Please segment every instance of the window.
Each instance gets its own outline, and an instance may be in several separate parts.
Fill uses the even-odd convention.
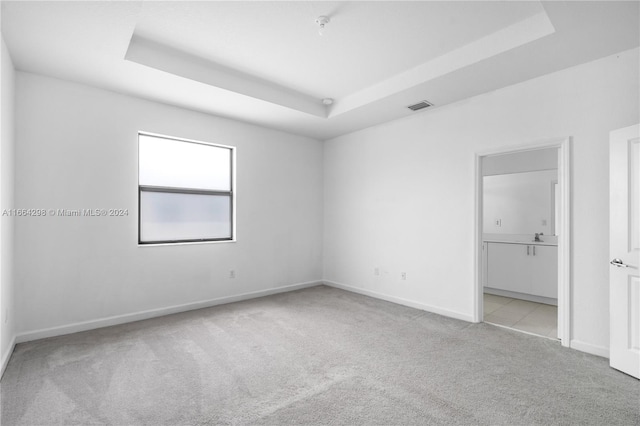
[[[139,138],[139,235],[138,239],[140,244],[149,244],[233,240],[234,201],[233,180],[234,148],[206,143],[140,133]]]

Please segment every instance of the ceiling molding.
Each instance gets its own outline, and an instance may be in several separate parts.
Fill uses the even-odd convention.
[[[554,33],[555,29],[544,10],[535,15],[504,28],[436,58],[379,83],[366,89],[341,99],[336,100],[335,105],[330,110],[330,117],[338,116],[352,110],[412,88],[445,75],[539,39]]]
[[[205,84],[248,96],[326,119],[328,115],[327,107],[320,100],[265,80],[221,65],[139,36],[135,34],[132,37],[125,56],[126,60],[158,70]]]
[[[360,91],[342,98],[335,99],[332,105],[323,105],[320,100],[267,80],[231,68],[160,43],[134,33],[127,49],[125,59],[132,62],[215,87],[241,94],[323,118],[332,118],[420,85],[434,79],[549,35],[556,31],[544,10],[540,5],[540,11],[534,15],[498,30],[488,35]]]

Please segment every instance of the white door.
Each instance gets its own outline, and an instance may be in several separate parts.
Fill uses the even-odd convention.
[[[611,259],[610,272],[610,366],[640,379],[640,279],[639,275],[640,255],[640,124],[611,132],[610,137],[610,255]]]

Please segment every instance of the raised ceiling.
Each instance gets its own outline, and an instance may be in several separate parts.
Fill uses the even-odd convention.
[[[429,114],[428,110],[414,113],[405,107],[425,99],[435,104],[433,108],[638,46],[640,42],[638,2],[436,2],[432,1],[322,2],[263,1],[249,2],[197,2],[144,1],[110,2],[2,1],[2,32],[17,69],[56,77],[317,138],[325,139],[411,114]],[[320,14],[331,17],[321,37],[315,20]],[[334,104],[325,107],[322,98],[334,98]]]

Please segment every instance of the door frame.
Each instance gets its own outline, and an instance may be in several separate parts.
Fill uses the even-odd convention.
[[[571,238],[572,231],[571,222],[571,137],[564,137],[544,140],[526,144],[496,148],[475,153],[475,204],[474,245],[476,273],[474,278],[473,297],[474,304],[473,311],[473,321],[477,323],[483,322],[483,282],[482,278],[483,268],[483,181],[482,158],[489,156],[537,150],[547,148],[558,148],[558,186],[560,190],[559,205],[559,227],[562,231],[558,237],[558,337],[563,347],[570,347],[571,335]]]

